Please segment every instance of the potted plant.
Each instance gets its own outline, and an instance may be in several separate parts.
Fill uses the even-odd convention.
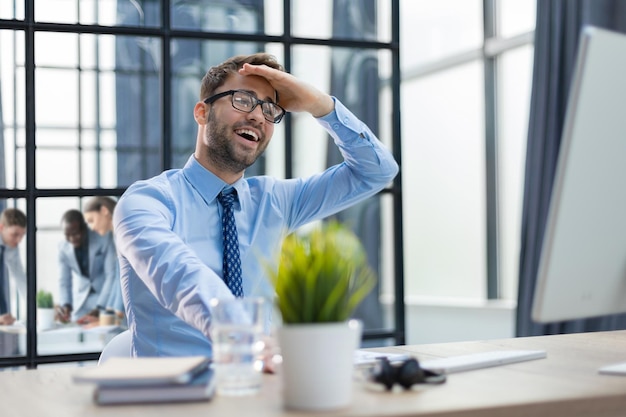
[[[347,227],[333,221],[305,235],[292,234],[286,238],[283,244],[277,270],[269,272],[276,290],[276,305],[282,317],[282,325],[277,328],[278,339],[283,359],[281,373],[283,377],[284,403],[287,408],[310,410],[324,410],[340,408],[349,405],[352,396],[354,351],[359,345],[362,328],[360,321],[349,319],[357,306],[373,288],[376,281],[374,273],[368,265],[365,252],[358,238]]]
[[[39,330],[44,330],[54,327],[54,322],[55,314],[53,297],[52,293],[44,290],[39,290],[36,295],[37,315],[37,326]]]

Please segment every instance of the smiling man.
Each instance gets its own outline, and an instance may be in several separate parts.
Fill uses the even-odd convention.
[[[132,334],[132,353],[137,356],[211,355],[209,302],[212,298],[253,297],[273,298],[274,291],[266,273],[267,266],[275,263],[283,238],[304,224],[330,216],[377,193],[396,176],[399,167],[390,153],[367,127],[334,98],[286,73],[271,55],[261,53],[234,57],[208,71],[201,83],[199,102],[195,104],[193,116],[198,125],[195,151],[183,168],[167,171],[156,177],[133,184],[120,199],[114,214],[115,237],[119,254],[122,285],[129,327]],[[275,126],[287,112],[308,112],[330,133],[344,158],[344,162],[310,177],[283,180],[267,176],[245,177],[244,172],[265,150],[272,138]]]

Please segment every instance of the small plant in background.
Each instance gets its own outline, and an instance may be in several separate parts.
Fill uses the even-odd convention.
[[[38,308],[53,308],[54,306],[52,293],[44,290],[40,290],[37,292],[36,299],[36,303]]]
[[[350,229],[335,221],[331,221],[305,235],[290,234],[284,241],[277,270],[269,272],[274,283],[277,296],[276,304],[281,314],[283,323],[287,324],[337,322],[348,320],[358,305],[374,287],[376,282],[375,274],[369,266],[365,252],[358,238]]]

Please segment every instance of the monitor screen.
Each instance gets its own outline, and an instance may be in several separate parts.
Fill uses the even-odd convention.
[[[626,312],[626,35],[587,26],[581,34],[576,66],[572,82],[541,255],[533,303],[532,319],[544,323],[593,317]]]

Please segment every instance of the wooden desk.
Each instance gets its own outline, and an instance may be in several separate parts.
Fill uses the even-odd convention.
[[[323,416],[435,416],[439,417],[464,416],[509,416],[626,416],[626,377],[599,375],[597,369],[601,366],[626,360],[626,331],[606,332],[453,343],[393,347],[375,349],[382,351],[413,354],[422,359],[441,357],[504,348],[547,350],[548,358],[450,375],[445,385],[425,386],[414,392],[389,393],[368,391],[355,383],[353,403],[349,408],[335,412],[325,412]],[[157,405],[95,406],[91,399],[92,386],[73,384],[70,377],[77,369],[73,367],[41,367],[36,370],[0,372],[0,400],[2,415],[14,417],[55,415],[66,417],[101,416],[186,416],[250,416],[263,417],[312,415],[314,413],[290,412],[283,409],[280,394],[280,376],[266,375],[261,393],[255,396],[238,398],[216,397],[210,402]]]

